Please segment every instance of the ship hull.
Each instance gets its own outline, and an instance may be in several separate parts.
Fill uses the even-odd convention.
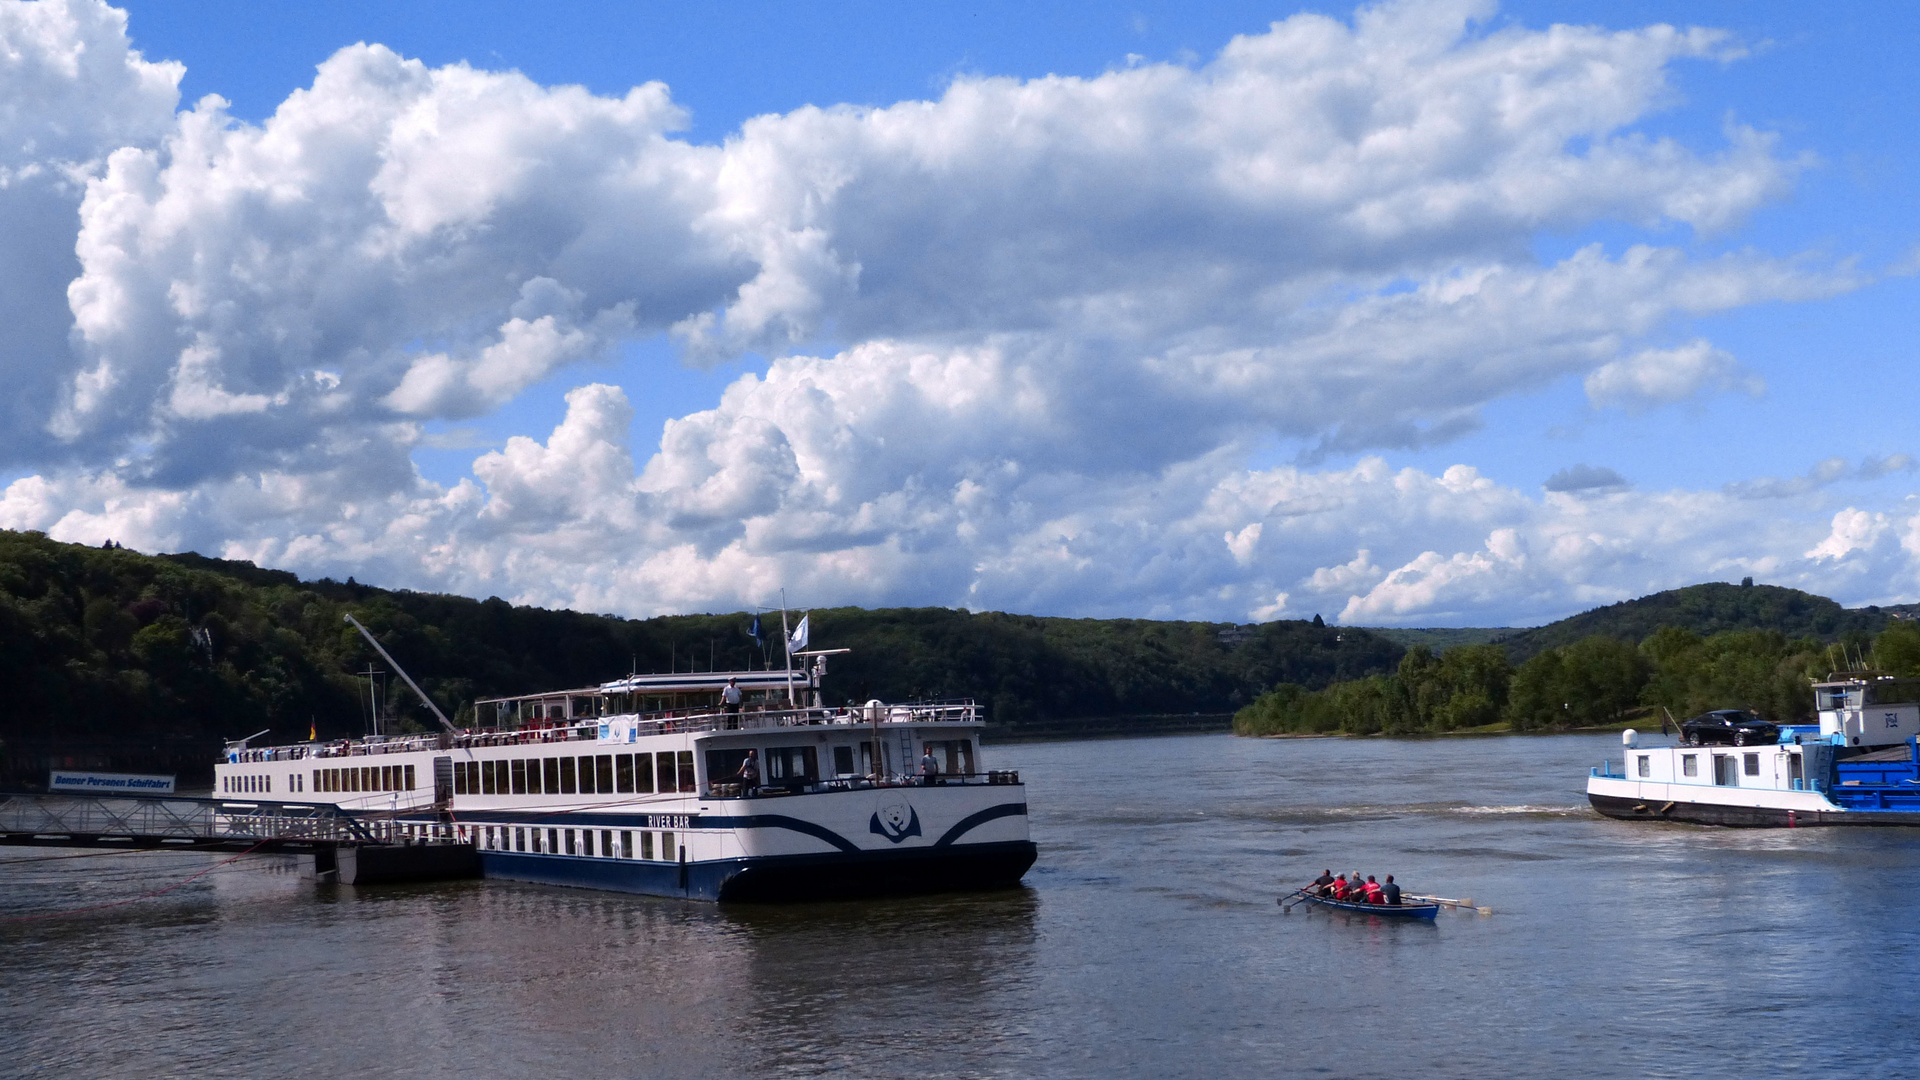
[[[768,902],[1014,888],[1037,858],[1037,847],[1029,840],[931,848],[910,848],[893,851],[834,852],[711,860],[687,863],[627,861],[499,851],[483,851],[481,860],[485,877],[646,895],[729,902]]]
[[[1901,811],[1859,811],[1840,809],[1804,809],[1616,796],[1589,792],[1590,805],[1599,813],[1620,820],[1665,821],[1733,827],[1775,828],[1827,826],[1890,826],[1920,827],[1920,813]]]

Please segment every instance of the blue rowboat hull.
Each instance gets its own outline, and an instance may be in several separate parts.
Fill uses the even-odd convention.
[[[1398,905],[1357,903],[1336,900],[1310,895],[1301,895],[1296,898],[1324,907],[1359,914],[1374,916],[1421,919],[1431,920],[1436,918],[1441,905],[1434,903],[1411,903]],[[1281,903],[1296,897],[1281,897]]]

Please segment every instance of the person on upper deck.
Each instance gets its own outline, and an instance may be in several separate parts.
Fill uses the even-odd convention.
[[[939,769],[931,744],[926,744],[919,768],[922,784],[928,786],[934,785],[937,781]]]
[[[1382,904],[1382,888],[1376,881],[1374,876],[1369,875],[1363,888],[1364,902],[1372,904]]]
[[[1326,870],[1307,887],[1316,896],[1326,897],[1331,895],[1333,885],[1335,881],[1330,868]]]
[[[730,678],[721,695],[722,709],[726,728],[737,728],[739,724],[739,715],[741,710],[742,694],[737,682],[737,678]]]
[[[1388,875],[1385,882],[1381,887],[1381,891],[1383,903],[1393,906],[1401,905],[1402,889],[1395,883],[1393,875]]]

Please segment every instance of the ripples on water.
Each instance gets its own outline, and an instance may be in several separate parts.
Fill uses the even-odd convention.
[[[1004,747],[992,759],[1027,778],[1041,859],[1022,890],[992,894],[780,907],[721,907],[501,882],[358,890],[302,882],[289,859],[248,857],[163,897],[89,913],[0,925],[0,1075],[291,1077],[1071,1076],[1677,1076],[1818,1075],[1899,1064],[1920,1046],[1903,979],[1917,957],[1910,896],[1920,885],[1920,831],[1855,829],[1746,831],[1612,822],[1591,814],[1580,793],[1586,767],[1618,752],[1612,737],[1404,741],[1267,741],[1185,737]],[[177,852],[48,859],[53,849],[0,849],[0,916],[56,911],[138,896],[225,858]],[[1493,906],[1492,917],[1445,915],[1431,926],[1278,910],[1274,897],[1331,866]]]

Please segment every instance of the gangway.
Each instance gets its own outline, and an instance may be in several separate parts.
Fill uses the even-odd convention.
[[[346,884],[479,876],[477,852],[453,824],[352,813],[330,804],[167,796],[136,796],[0,792],[0,844],[13,845],[297,853],[317,876],[335,875]]]

